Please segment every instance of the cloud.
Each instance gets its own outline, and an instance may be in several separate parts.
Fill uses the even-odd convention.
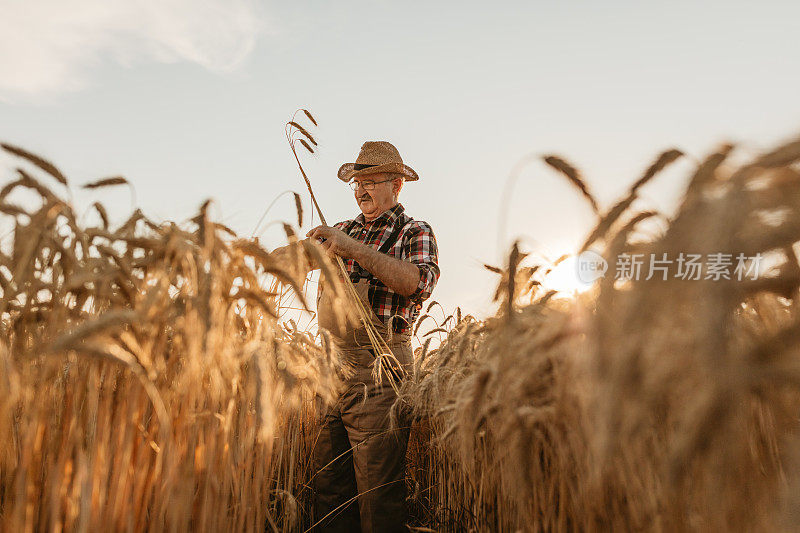
[[[110,60],[127,65],[150,61],[169,63],[183,61],[193,62],[216,72],[234,70],[251,52],[263,25],[261,11],[253,0],[0,0],[0,102],[37,102],[49,100],[60,93],[79,90],[90,84],[92,70],[102,62]]]

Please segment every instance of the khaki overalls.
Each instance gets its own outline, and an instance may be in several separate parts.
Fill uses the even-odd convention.
[[[397,420],[398,429],[389,430],[389,410],[397,397],[386,375],[381,384],[376,384],[372,372],[374,357],[364,325],[339,329],[330,300],[322,287],[318,303],[318,324],[332,333],[345,358],[354,364],[355,372],[346,382],[344,391],[333,405],[325,407],[320,403],[321,431],[313,452],[315,501],[314,506],[314,522],[331,513],[314,531],[381,533],[407,530],[405,471],[405,457],[409,433],[407,421],[403,415]],[[409,335],[394,334],[389,347],[406,372],[410,372],[413,358]],[[375,314],[368,300],[369,281],[361,278],[354,285],[376,328],[386,341],[389,337],[387,328]]]

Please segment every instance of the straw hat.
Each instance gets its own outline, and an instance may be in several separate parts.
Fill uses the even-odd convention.
[[[383,172],[401,174],[406,181],[415,181],[419,179],[417,173],[404,163],[398,151],[391,143],[384,141],[367,141],[362,146],[355,163],[344,163],[338,171],[339,179],[348,183],[353,177],[358,176]]]

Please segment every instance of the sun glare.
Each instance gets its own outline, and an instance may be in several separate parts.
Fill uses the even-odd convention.
[[[575,256],[569,256],[551,270],[544,278],[541,285],[547,290],[555,290],[565,295],[573,295],[585,292],[592,287],[593,282],[586,282],[581,280],[578,275],[578,258]]]

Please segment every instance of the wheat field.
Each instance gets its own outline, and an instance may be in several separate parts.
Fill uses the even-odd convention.
[[[461,309],[436,321],[432,303],[418,322],[414,371],[401,386],[397,407],[413,414],[407,478],[414,531],[791,531],[800,526],[798,417],[800,413],[800,269],[794,247],[800,239],[800,141],[793,141],[743,163],[731,163],[735,147],[724,146],[695,165],[675,215],[664,218],[658,231],[639,231],[659,214],[634,210],[639,189],[683,154],[673,149],[662,153],[616,204],[603,209],[580,173],[562,157],[548,156],[544,161],[572,183],[598,215],[582,249],[598,250],[606,259],[625,254],[725,253],[770,256],[773,267],[757,279],[617,280],[607,275],[586,292],[568,297],[547,290],[542,282],[555,265],[534,264],[516,244],[502,267],[487,266],[497,278],[497,314],[481,321]],[[207,201],[188,223],[155,223],[137,210],[123,224],[112,228],[104,206],[96,202],[88,225],[68,200],[71,183],[53,164],[18,147],[3,144],[18,166],[16,179],[0,189],[0,214],[13,230],[0,251],[0,523],[4,531],[308,531],[321,517],[312,516],[310,454],[315,442],[314,401],[333,399],[342,378],[342,362],[326,332],[306,331],[279,316],[287,293],[311,308],[294,265],[209,218]],[[312,246],[346,313],[347,293],[335,274],[336,265]],[[125,178],[115,177],[83,185],[91,189],[127,185]],[[37,198],[33,208],[14,199],[22,192]],[[287,240],[296,240],[293,228],[286,224]]]

